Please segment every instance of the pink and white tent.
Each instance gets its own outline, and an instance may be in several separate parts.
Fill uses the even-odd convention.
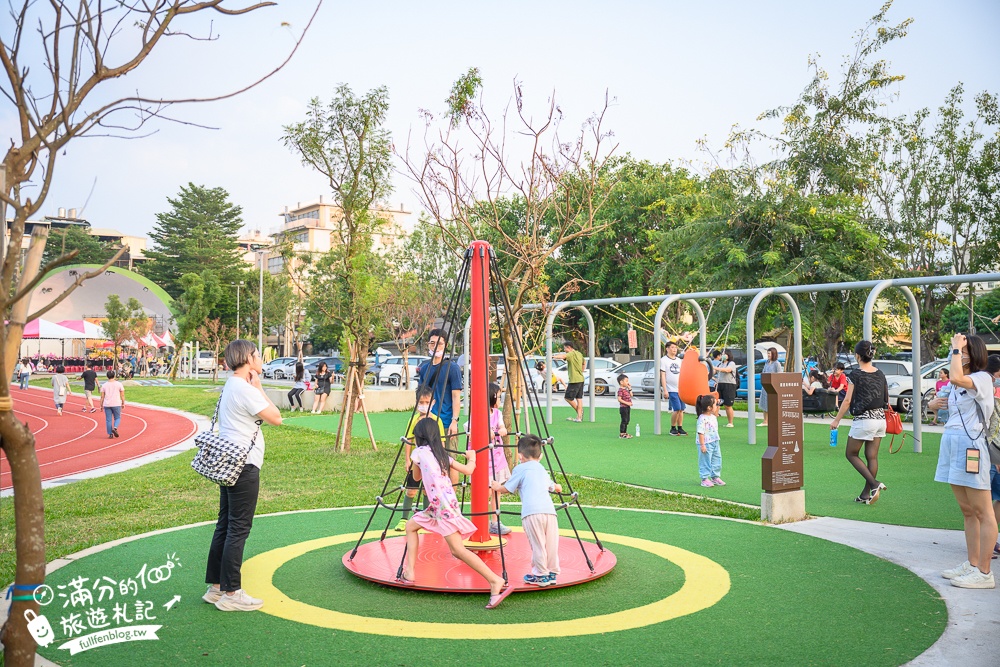
[[[83,333],[50,321],[39,318],[26,324],[22,338],[27,339],[84,339],[89,337]]]
[[[59,325],[84,334],[87,339],[106,340],[107,337],[102,326],[86,320],[65,320],[58,323]]]
[[[159,348],[160,347],[166,347],[167,343],[161,338],[151,331],[147,335],[140,339],[140,342],[146,346]]]

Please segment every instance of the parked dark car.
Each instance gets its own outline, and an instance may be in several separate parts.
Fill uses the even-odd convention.
[[[337,374],[343,374],[345,367],[343,360],[339,357],[326,357],[312,362],[305,366],[305,368],[313,377],[316,374],[318,367],[321,362],[325,362],[332,373]]]

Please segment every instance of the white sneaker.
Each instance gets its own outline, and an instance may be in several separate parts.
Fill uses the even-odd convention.
[[[967,560],[960,565],[958,567],[942,571],[941,576],[946,579],[952,579],[970,573],[974,569],[971,565],[968,560]]]
[[[724,426],[727,428],[734,428],[734,424],[730,423],[728,423]]]
[[[995,579],[993,573],[984,574],[977,568],[973,568],[971,572],[951,579],[951,584],[957,587],[975,589],[991,589],[995,588]]]
[[[205,594],[201,597],[205,602],[210,604],[214,604],[222,597],[223,593],[220,589],[214,588],[210,585]]]
[[[249,596],[244,590],[240,589],[231,595],[227,594],[223,594],[215,604],[216,608],[222,611],[254,611],[259,609],[264,605],[263,600],[257,599]]]

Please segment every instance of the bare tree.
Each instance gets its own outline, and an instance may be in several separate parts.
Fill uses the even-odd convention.
[[[410,347],[415,344],[441,311],[442,305],[441,295],[431,286],[421,283],[415,274],[408,272],[391,273],[382,283],[383,296],[379,309],[379,319],[382,326],[397,342],[403,361],[403,366],[400,386],[408,389],[410,382],[410,369],[408,358]]]
[[[213,382],[217,381],[219,365],[218,361],[221,350],[230,342],[235,339],[235,328],[223,324],[220,318],[209,319],[205,324],[199,326],[195,332],[196,339],[213,351],[216,362],[213,366]]]
[[[567,141],[560,133],[563,114],[553,91],[540,118],[530,116],[520,82],[514,82],[512,99],[496,120],[483,103],[479,71],[473,67],[453,84],[445,119],[426,111],[422,146],[412,146],[412,136],[401,158],[424,207],[456,249],[466,247],[476,238],[491,241],[510,296],[511,309],[503,325],[505,349],[513,352],[511,330],[522,325],[521,312],[526,303],[558,301],[563,293],[576,291],[572,281],[550,295],[546,268],[566,243],[598,233],[612,223],[598,217],[618,182],[610,161],[617,147],[604,123],[611,101],[606,92],[602,109],[590,116]],[[516,403],[523,380],[520,373],[513,373],[514,394],[508,404]],[[521,364],[508,359],[511,368],[519,368]],[[545,318],[531,318],[532,322],[541,322]]]
[[[24,586],[45,581],[44,519],[40,476],[32,434],[13,414],[9,380],[26,322],[54,308],[85,280],[100,274],[128,249],[124,247],[101,269],[80,275],[73,285],[48,305],[30,314],[30,294],[48,272],[75,260],[75,251],[41,265],[48,229],[35,225],[22,263],[22,247],[28,221],[41,210],[53,182],[56,162],[71,140],[86,136],[140,137],[149,119],[174,120],[166,112],[180,103],[211,101],[207,98],[167,99],[136,94],[116,97],[114,82],[138,70],[152,51],[171,36],[214,41],[214,33],[195,35],[194,19],[202,15],[240,16],[276,4],[268,1],[232,9],[224,0],[172,0],[104,2],[96,0],[33,2],[7,3],[7,17],[0,24],[0,98],[12,106],[17,127],[0,169],[0,203],[11,208],[12,218],[0,276],[0,300],[7,323],[0,334],[0,443],[9,460],[14,491],[17,561],[15,583]],[[9,618],[0,631],[6,666],[21,667],[33,664],[36,644],[26,629],[24,610],[39,610],[30,595],[14,598]],[[284,62],[260,79],[240,89],[211,99],[220,100],[248,90],[281,69],[302,42],[300,37]]]

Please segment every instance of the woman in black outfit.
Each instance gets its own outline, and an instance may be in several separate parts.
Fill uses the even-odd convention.
[[[873,344],[866,340],[860,340],[853,350],[859,367],[847,375],[848,385],[846,396],[830,429],[836,430],[849,407],[853,418],[846,449],[846,458],[865,479],[864,490],[854,501],[866,504],[877,502],[881,491],[888,488],[877,479],[879,445],[886,432],[885,408],[888,404],[888,387],[884,374],[871,363],[875,353]],[[858,456],[863,445],[866,463]]]
[[[331,382],[332,374],[328,369],[326,362],[320,362],[318,366],[315,378],[316,382],[316,386],[312,412],[313,414],[322,413],[327,399],[331,391]]]

